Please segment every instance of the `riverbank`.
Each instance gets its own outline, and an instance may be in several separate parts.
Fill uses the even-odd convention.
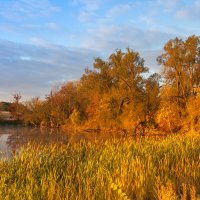
[[[16,120],[0,120],[0,126],[7,126],[11,125],[18,126],[23,126],[24,125],[22,121]]]
[[[191,136],[173,136],[162,139],[139,139],[137,142],[132,139],[116,139],[102,143],[101,146],[98,142],[90,143],[83,142],[73,145],[60,145],[36,147],[30,146],[23,150],[20,156],[16,156],[9,160],[0,160],[0,199],[83,199],[81,200],[90,199],[149,199],[171,199],[177,197],[185,200],[187,196],[194,200],[200,193],[200,168],[199,164],[200,140],[200,135],[193,135]]]

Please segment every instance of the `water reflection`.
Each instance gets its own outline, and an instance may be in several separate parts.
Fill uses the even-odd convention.
[[[65,133],[61,130],[59,129],[43,129],[30,127],[12,126],[0,126],[0,158],[5,157],[9,157],[13,154],[14,154],[18,153],[20,148],[28,144],[40,145],[57,144],[65,144],[69,143],[72,144],[80,142],[80,140],[93,141],[93,142],[98,140],[98,143],[101,143],[103,141],[117,137],[120,137],[115,134],[113,135],[112,133],[106,134],[103,132],[98,131],[80,132],[75,132]]]
[[[54,143],[65,144],[68,142],[68,135],[58,129],[42,129],[29,127],[11,126],[1,126],[0,129],[0,157],[8,157],[13,153],[18,152],[19,149],[23,146],[28,144],[29,143],[37,144],[41,144],[45,145]]]

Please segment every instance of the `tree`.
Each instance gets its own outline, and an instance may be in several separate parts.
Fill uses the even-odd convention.
[[[36,98],[32,98],[31,100],[26,102],[26,104],[25,104],[27,109],[25,113],[24,114],[24,122],[27,124],[31,124],[35,126],[39,126],[44,124],[46,120],[45,121],[45,116],[44,101],[40,100],[37,96]]]
[[[148,68],[144,66],[144,59],[141,58],[138,52],[136,52],[128,48],[124,54],[121,50],[118,50],[110,56],[109,60],[111,64],[113,80],[114,82],[114,89],[118,94],[118,101],[119,108],[118,112],[120,116],[122,122],[126,128],[131,127],[136,127],[141,123],[146,120],[146,112],[145,101],[146,97],[145,88],[145,80],[143,74],[148,72]]]
[[[51,92],[50,95],[47,96],[46,99],[45,103],[49,109],[49,114],[48,112],[49,118],[49,122],[51,125],[52,126],[59,126],[64,124],[66,119],[68,119],[72,113],[75,108],[78,107],[77,104],[77,82],[67,82],[66,84],[60,85],[57,90]]]
[[[145,84],[146,103],[146,114],[149,119],[154,120],[155,114],[158,109],[160,102],[160,84],[161,76],[159,74],[155,73],[151,75],[150,76],[150,77],[146,79]]]
[[[148,68],[144,66],[144,61],[138,53],[128,48],[125,53],[118,49],[115,53],[114,53],[109,56],[108,60],[103,60],[100,58],[95,59],[94,66],[94,70],[86,70],[80,81],[82,91],[88,94],[88,105],[86,110],[89,111],[88,120],[92,119],[94,121],[107,126],[108,124],[112,125],[112,121],[116,123],[123,122],[126,118],[132,124],[126,124],[126,126],[133,126],[133,121],[144,120],[141,118],[144,118],[142,112],[144,111],[145,91],[145,80],[142,75],[147,72],[148,72]]]
[[[174,94],[176,90],[172,87],[167,85],[163,85],[160,91],[160,99],[158,111],[157,111],[155,119],[157,124],[158,124],[160,129],[165,132],[169,132],[171,133],[176,131],[180,129],[182,124],[183,119],[182,119],[184,115],[184,111],[182,107],[176,102],[176,98],[173,97],[173,93]]]
[[[70,120],[72,124],[74,127],[75,128],[77,128],[75,127],[81,123],[81,117],[79,111],[76,109],[75,108],[70,116]]]
[[[19,121],[22,115],[23,106],[20,102],[20,100],[22,97],[20,93],[16,93],[14,94],[13,95],[13,102],[11,104],[9,108],[9,112],[10,110],[12,117],[13,115],[13,118]]]
[[[188,128],[190,130],[197,132],[199,132],[200,134],[200,108],[199,110],[200,106],[200,94],[198,91],[197,95],[190,98],[187,104],[187,114],[188,112],[187,119],[187,123],[188,127],[185,128]]]
[[[157,117],[160,127],[172,130],[170,131],[178,130],[182,127],[188,115],[190,115],[189,110],[192,110],[191,106],[187,106],[193,101],[196,105],[196,101],[190,99],[196,99],[195,97],[197,94],[196,90],[200,87],[200,37],[196,36],[189,36],[185,41],[181,39],[177,38],[169,41],[164,47],[164,53],[158,57],[158,61],[163,67],[162,74],[164,79],[164,83],[160,94],[161,102],[159,110]]]
[[[200,85],[200,37],[194,36],[190,36],[184,42],[182,39],[176,38],[174,40],[170,40],[164,47],[164,53],[157,59],[160,65],[161,63],[163,67],[163,76],[165,80],[165,84],[169,85],[175,88],[177,92],[172,96],[176,97],[178,102],[186,103],[187,98],[191,96],[191,95],[195,95],[194,88],[199,87]]]

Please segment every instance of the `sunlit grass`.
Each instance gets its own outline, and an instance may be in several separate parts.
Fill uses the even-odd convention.
[[[135,199],[179,199],[186,200],[187,198],[194,199],[200,194],[200,136],[194,135],[192,136],[178,136],[168,137],[164,139],[142,139],[136,142],[133,139],[123,140],[118,139],[106,142],[100,145],[96,142],[90,143],[82,142],[73,146],[69,145],[63,146],[54,145],[50,146],[35,147],[29,146],[21,152],[20,156],[16,156],[10,159],[0,161],[0,199],[53,199],[69,199],[73,200],[77,199],[86,200],[98,199],[102,200]]]

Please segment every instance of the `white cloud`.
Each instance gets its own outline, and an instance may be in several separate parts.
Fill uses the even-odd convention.
[[[122,20],[124,17],[126,21],[127,19],[127,15],[130,15],[131,11],[133,13],[138,6],[139,6],[138,2],[133,2],[135,3],[123,3],[114,5],[108,9],[103,12],[106,13],[102,15],[97,17],[95,21],[95,24],[102,25],[108,24],[112,25],[112,24],[117,22],[121,17]]]
[[[133,4],[118,4],[120,5],[116,5],[111,8],[107,13],[107,17],[112,18],[122,14],[132,9],[134,6]]]
[[[146,66],[150,69],[150,73],[157,73],[161,71],[161,66],[158,65],[157,61],[157,57],[162,54],[162,50],[151,50],[147,51],[143,51],[139,52],[141,57],[144,58],[145,62],[145,66]]]
[[[53,22],[50,22],[46,24],[46,27],[50,29],[55,31],[60,30],[60,28],[58,24]]]
[[[118,26],[103,26],[100,28],[89,30],[88,36],[82,45],[86,48],[99,50],[97,51],[102,52],[102,55],[106,57],[117,49],[119,48],[123,50],[128,47],[140,53],[141,57],[145,58],[145,65],[150,68],[150,72],[159,72],[160,68],[157,63],[156,58],[161,54],[164,44],[170,39],[174,38],[175,36],[171,34],[166,33],[153,30],[145,30],[139,29],[135,27],[131,24],[125,24]]]
[[[200,0],[196,0],[194,1],[189,5],[184,5],[183,3],[183,5],[178,11],[177,9],[176,16],[177,18],[181,19],[190,20],[194,20],[200,22]]]
[[[140,19],[141,20],[145,22],[146,24],[150,25],[154,24],[154,22],[152,18],[148,16],[143,15],[139,17]]]
[[[31,44],[32,44],[36,46],[44,47],[48,47],[47,48],[51,46],[51,43],[48,41],[39,37],[32,37],[31,40]]]
[[[72,1],[74,5],[79,6],[80,9],[78,17],[77,17],[79,21],[84,22],[88,22],[92,20],[98,15],[96,15],[97,9],[98,11],[103,3],[103,0],[74,0]]]
[[[181,0],[157,0],[157,3],[158,5],[163,7],[165,11],[166,11],[170,12],[174,10],[179,3],[183,4],[181,3],[184,3],[179,1]],[[155,3],[154,0],[153,3]]]
[[[180,9],[182,10],[178,10],[176,13],[176,16],[179,18],[187,18],[189,14],[188,10],[186,9]]]
[[[59,8],[51,4],[49,0],[39,0],[41,1],[35,0],[14,0],[10,0],[8,1],[0,1],[0,16],[10,20],[25,20],[28,18],[36,18],[50,15],[51,13],[59,11]]]
[[[31,60],[31,57],[27,56],[19,56],[19,59],[24,61],[28,61]]]
[[[148,50],[153,49],[160,49],[163,47],[164,43],[165,42],[174,37],[173,35],[166,33],[153,30],[144,30],[136,28],[134,25],[130,24],[122,24],[119,26],[103,26],[99,28],[95,29],[92,29],[88,31],[88,35],[82,45],[86,48],[97,49],[100,51],[112,51],[116,49],[117,48],[125,48],[130,47],[138,51],[148,49]]]

